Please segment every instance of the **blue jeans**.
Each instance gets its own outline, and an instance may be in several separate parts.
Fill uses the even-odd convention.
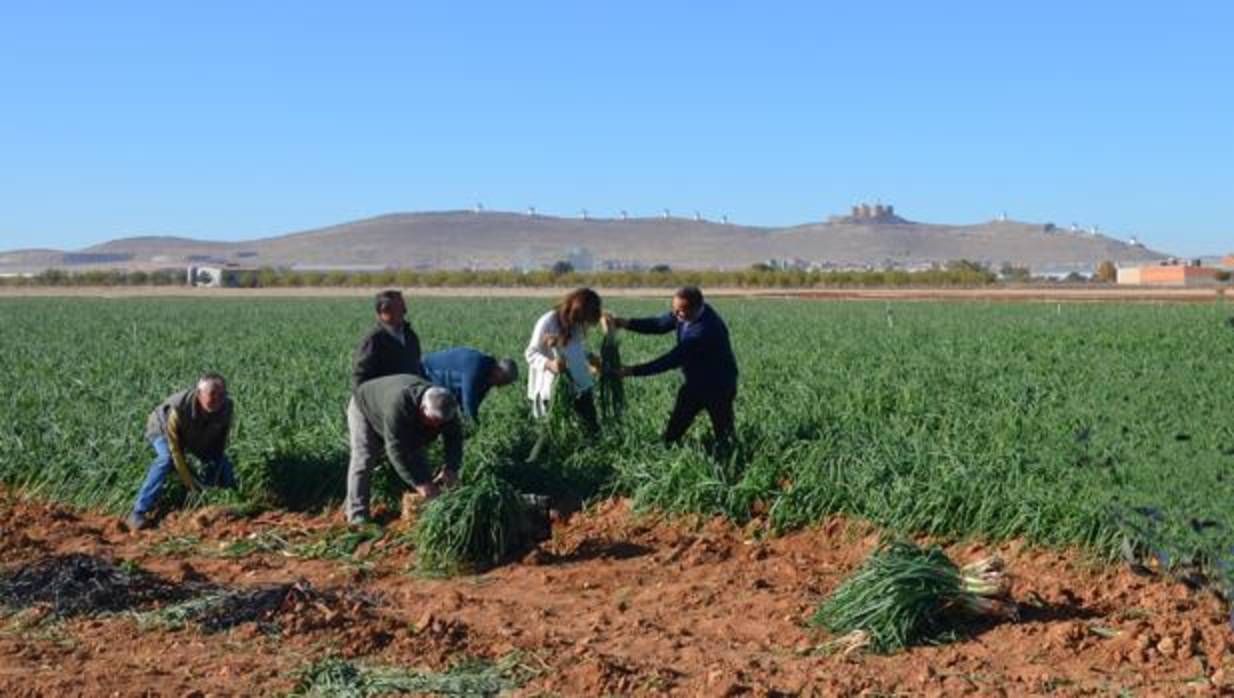
[[[149,467],[145,480],[140,488],[134,508],[134,513],[145,515],[153,508],[157,502],[163,481],[174,468],[174,462],[166,436],[161,435],[152,438],[150,442],[156,453],[156,457]],[[202,485],[232,488],[236,486],[233,465],[225,455],[221,455],[216,459],[206,461],[205,477],[201,481]]]

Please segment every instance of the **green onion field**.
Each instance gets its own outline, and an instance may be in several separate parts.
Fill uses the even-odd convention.
[[[719,301],[716,306],[730,326],[742,374],[737,406],[739,443],[731,453],[713,458],[707,417],[701,415],[683,448],[667,449],[657,443],[679,376],[627,380],[628,412],[594,443],[559,443],[552,457],[525,463],[537,432],[527,416],[522,383],[495,392],[484,405],[482,424],[468,433],[465,473],[495,467],[525,491],[580,497],[630,496],[640,508],[721,514],[744,523],[757,509],[777,533],[805,527],[835,512],[866,519],[890,531],[997,540],[1016,537],[1047,546],[1077,546],[1103,557],[1129,549],[1164,561],[1219,563],[1234,542],[1234,377],[1234,337],[1224,305],[911,303],[835,303],[763,299]],[[208,368],[225,374],[239,412],[230,447],[242,484],[239,503],[316,511],[341,498],[347,454],[345,411],[351,350],[372,316],[364,300],[4,299],[0,301],[0,481],[32,496],[121,514],[129,504],[151,455],[140,435],[152,405]],[[532,323],[546,300],[412,299],[409,315],[426,351],[460,344],[519,359]],[[623,334],[626,362],[644,361],[671,347],[672,338]],[[617,299],[607,309],[626,316],[663,311],[661,301]],[[387,477],[385,497],[398,494]]]

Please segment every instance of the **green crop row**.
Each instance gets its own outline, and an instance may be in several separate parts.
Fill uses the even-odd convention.
[[[730,326],[742,373],[737,406],[738,441],[725,456],[712,456],[705,414],[680,449],[657,444],[679,376],[628,380],[626,417],[592,442],[555,443],[549,453],[527,462],[538,432],[527,415],[522,385],[493,392],[468,440],[465,471],[495,467],[522,490],[579,498],[624,493],[646,508],[723,515],[742,522],[764,512],[775,531],[792,530],[837,512],[865,518],[889,529],[950,537],[1023,538],[1038,544],[1080,546],[1111,556],[1124,544],[1173,564],[1195,558],[1219,562],[1234,545],[1234,520],[1228,505],[1234,493],[1234,336],[1223,305],[896,304],[724,299],[715,304]],[[152,453],[141,437],[145,416],[158,401],[208,368],[225,374],[238,409],[231,451],[242,481],[239,500],[257,505],[320,510],[341,498],[347,459],[346,408],[350,352],[371,319],[371,306],[363,300],[1,299],[0,309],[0,482],[36,496],[122,513],[129,505]],[[528,299],[414,299],[409,316],[427,351],[463,343],[498,355],[520,356],[532,324],[548,302]],[[621,352],[627,363],[645,360],[668,348],[672,338],[625,335]],[[611,308],[620,315],[658,312],[665,301],[617,299]],[[388,476],[380,492],[392,499],[398,490]],[[169,482],[168,502],[179,495]]]

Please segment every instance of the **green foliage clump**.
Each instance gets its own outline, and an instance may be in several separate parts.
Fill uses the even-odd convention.
[[[520,663],[517,655],[510,654],[496,662],[466,657],[443,672],[438,672],[392,667],[364,666],[333,656],[323,658],[297,672],[297,683],[290,695],[308,698],[366,698],[370,696],[401,695],[406,694],[463,696],[480,698],[494,696],[517,689],[536,674]]]
[[[525,504],[515,488],[494,472],[484,471],[430,501],[420,515],[415,534],[418,566],[423,572],[451,574],[479,569],[500,563],[506,556],[524,543],[529,520]]]
[[[626,406],[624,383],[618,372],[622,366],[620,343],[616,331],[606,331],[601,342],[600,358],[601,366],[597,389],[600,415],[604,419],[606,427],[619,424],[624,417]]]
[[[574,405],[579,396],[574,384],[568,373],[563,373],[555,378],[545,414],[537,420],[538,436],[528,459],[533,462],[541,460],[546,453],[567,451],[577,446],[582,434],[582,426]]]

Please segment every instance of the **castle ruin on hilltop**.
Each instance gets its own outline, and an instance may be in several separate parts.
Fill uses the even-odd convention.
[[[830,223],[864,224],[893,224],[908,223],[908,221],[895,214],[893,205],[878,203],[872,205],[867,203],[860,203],[852,206],[850,216],[833,216],[828,219]]]

